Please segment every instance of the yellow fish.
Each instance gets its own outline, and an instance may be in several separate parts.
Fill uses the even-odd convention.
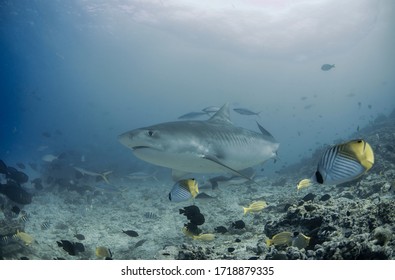
[[[335,185],[347,182],[356,179],[371,169],[374,163],[374,154],[370,145],[365,141],[361,139],[357,139],[341,144],[336,145],[326,150],[322,156],[318,164],[317,169],[313,176],[309,179],[302,179],[297,185],[297,190],[299,190],[307,187],[314,183],[323,184],[330,184]]]
[[[264,201],[257,201],[255,202],[254,202],[247,207],[243,207],[244,215],[248,213],[256,212],[260,212],[262,210],[266,207],[267,207],[267,203]]]
[[[299,191],[301,189],[309,187],[312,183],[311,184],[311,179],[304,179],[300,181],[297,185],[297,190]]]
[[[275,235],[270,239],[266,240],[266,244],[267,246],[274,245],[285,245],[290,246],[292,243],[293,233],[291,232],[282,232]]]
[[[22,232],[18,230],[17,229],[17,233],[15,234],[15,238],[16,237],[23,241],[26,246],[27,244],[27,246],[31,245],[34,240],[34,238],[28,234],[24,232]]]
[[[102,258],[110,258],[112,257],[112,253],[111,253],[110,249],[107,248],[102,246],[98,246],[100,247],[96,247],[95,253],[97,257]]]
[[[215,239],[215,235],[213,234],[207,233],[203,233],[205,234],[194,235],[191,237],[195,240],[206,241],[211,241]]]
[[[311,238],[301,233],[299,233],[296,237],[295,235],[292,242],[292,246],[297,247],[299,249],[306,248],[308,246],[311,239]]]
[[[194,240],[207,241],[211,241],[215,239],[215,235],[213,234],[207,233],[196,235],[195,235],[189,231],[185,226],[182,230],[185,235],[193,239]]]
[[[306,248],[309,244],[311,238],[301,233],[297,232],[294,233],[285,231],[275,235],[270,239],[266,240],[266,245],[268,246],[273,245],[277,246],[281,245],[292,246],[299,248],[299,249]]]
[[[188,227],[183,227],[182,230],[183,233],[187,236],[191,238],[193,238],[194,234],[193,236],[193,233],[190,232],[187,228]]]

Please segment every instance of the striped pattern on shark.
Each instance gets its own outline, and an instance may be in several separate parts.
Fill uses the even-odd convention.
[[[147,127],[140,128],[121,134],[118,138],[121,143],[132,150],[136,157],[153,164],[173,169],[173,173],[180,177],[188,173],[234,173],[246,177],[238,171],[257,165],[277,156],[278,143],[271,134],[258,124],[261,133],[234,126],[230,120],[229,113],[229,105],[225,104],[220,110],[207,121],[181,121],[162,123]]]

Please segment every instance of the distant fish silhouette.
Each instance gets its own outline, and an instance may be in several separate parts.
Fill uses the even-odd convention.
[[[41,230],[45,230],[49,228],[51,224],[51,222],[49,221],[44,221],[41,225],[40,224]]]
[[[232,227],[236,229],[241,229],[245,228],[245,224],[244,221],[240,220],[236,220],[238,221],[232,222]]]
[[[158,217],[157,215],[152,212],[146,212],[145,214],[144,212],[144,217],[148,219],[157,219]]]
[[[134,249],[139,247],[143,245],[147,240],[148,239],[141,239],[143,240],[139,240],[138,243],[137,241],[133,247]]]
[[[219,226],[213,229],[218,233],[222,233],[223,234],[227,232],[228,232],[227,228],[223,226]]]
[[[192,112],[185,114],[177,118],[180,119],[191,119],[200,117],[204,115],[207,115],[207,113],[203,112]]]
[[[335,64],[330,65],[332,64],[324,64],[321,66],[321,70],[324,71],[328,71],[335,67]]]
[[[58,159],[58,156],[56,156],[52,154],[47,154],[43,156],[42,159],[43,161],[51,163],[52,162],[57,159]]]
[[[85,236],[81,234],[76,234],[73,236],[79,240],[85,240]]]
[[[30,219],[30,215],[25,211],[24,210],[20,211],[19,221],[20,220],[22,222],[26,222]]]
[[[233,110],[238,113],[244,115],[255,115],[260,116],[258,115],[262,112],[254,112],[248,109],[242,108],[234,108]]]
[[[211,106],[207,107],[201,110],[204,112],[208,114],[215,113],[220,110],[220,107],[216,106]]]
[[[85,248],[83,244],[78,242],[73,242],[66,240],[62,240],[60,241],[56,241],[59,247],[61,247],[70,255],[75,255],[80,252],[84,252],[85,250]]]
[[[50,138],[51,136],[52,135],[48,132],[43,132],[42,135],[43,136],[47,138]]]
[[[135,237],[139,236],[137,232],[133,230],[125,230],[127,231],[122,230],[122,232],[128,235],[128,236]]]
[[[114,171],[109,171],[102,173],[98,173],[86,170],[82,168],[76,167],[73,168],[82,174],[82,175],[86,175],[96,177],[101,177],[106,183],[110,184],[109,180],[108,180],[107,176],[113,172]]]

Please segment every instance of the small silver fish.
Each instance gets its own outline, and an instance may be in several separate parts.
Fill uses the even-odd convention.
[[[220,111],[220,107],[216,106],[211,106],[207,107],[201,110],[204,112],[209,114],[212,113],[216,113],[219,109]]]
[[[242,108],[234,108],[233,110],[238,113],[244,115],[255,115],[260,116],[258,115],[262,112],[254,112],[248,109]]]
[[[180,119],[192,119],[197,118],[208,114],[204,112],[189,112],[191,113],[187,113],[177,118]]]

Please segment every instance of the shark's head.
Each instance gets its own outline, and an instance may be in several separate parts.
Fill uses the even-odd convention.
[[[190,142],[194,142],[188,137],[188,131],[192,129],[190,123],[203,123],[201,122],[197,122],[179,121],[177,122],[173,122],[163,123],[147,127],[140,128],[126,132],[118,136],[118,140],[125,146],[131,149],[136,156],[142,158],[142,154],[154,152],[158,153],[159,152],[171,153],[178,148],[178,151],[183,149],[184,145],[188,146]],[[215,115],[210,118],[209,122],[213,124],[230,125],[231,123],[229,115],[229,105],[225,104]]]
[[[196,170],[196,166],[195,162],[198,157],[198,152],[196,147],[190,147],[195,142],[188,135],[183,128],[188,125],[184,122],[175,122],[171,123],[165,123],[147,127],[140,128],[126,132],[118,136],[118,139],[123,145],[132,150],[135,156],[145,161],[153,164],[178,170],[191,172]]]
[[[180,152],[180,148],[188,142],[177,136],[177,131],[171,128],[174,126],[170,123],[166,123],[157,125],[135,129],[122,134],[117,139],[125,146],[132,150],[134,155],[139,158],[150,163],[171,168],[176,168],[180,169],[182,162]]]
[[[141,128],[126,132],[118,136],[118,140],[125,146],[129,148],[134,152],[138,152],[140,150],[150,150],[162,151],[164,147],[163,148],[163,143],[159,139],[159,132],[152,128],[149,127],[145,128]]]

